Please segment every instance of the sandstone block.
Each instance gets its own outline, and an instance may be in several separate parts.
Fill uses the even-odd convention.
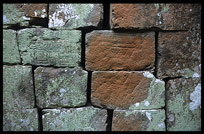
[[[103,17],[103,8],[102,4],[49,4],[49,28],[58,28],[73,29],[90,26],[95,26],[93,27],[101,26],[102,21]]]
[[[144,33],[129,34],[125,33],[115,33],[112,31],[105,30],[103,31],[94,31],[86,35],[86,69],[89,70],[95,71],[95,70],[99,71],[116,70],[128,70],[132,71],[145,69],[149,69],[153,68],[155,59],[155,41],[154,32]]]
[[[159,78],[172,77],[177,77],[181,76],[185,78],[196,77],[200,77],[201,75],[201,33],[200,29],[198,30],[194,30],[186,32],[160,32],[159,34],[158,49],[158,55],[157,53],[158,59],[158,68],[157,75]]]
[[[147,71],[136,72],[119,71],[121,72],[115,71],[97,71],[92,73],[91,94],[91,98],[92,104],[97,106],[104,107],[111,109],[147,109],[160,108],[164,106],[165,104],[164,100],[165,100],[165,82],[155,78],[152,74]]]
[[[8,27],[12,25],[19,24],[17,25],[24,26],[29,26],[29,22],[34,18],[46,18],[47,16],[47,4],[3,4],[3,27],[7,28]]]
[[[181,78],[177,79],[168,81],[167,86],[167,130],[170,131],[201,131],[201,80],[198,78],[194,78],[186,79]]]
[[[80,106],[85,105],[87,99],[86,98],[87,92],[86,94],[87,87],[87,83],[88,73],[85,71],[79,68],[75,68],[71,69],[67,68],[58,68],[42,67],[38,67],[35,71],[35,84],[36,102],[37,106],[41,108],[46,108],[63,107],[67,107]]]
[[[153,28],[155,27],[160,28],[164,30],[187,30],[191,28],[195,23],[201,19],[201,5],[199,4],[111,4],[111,27],[114,29],[140,29]]]
[[[113,114],[112,131],[165,131],[166,126],[165,125],[165,111],[161,109],[159,110],[114,110]]]
[[[18,111],[14,110],[7,110],[3,111],[3,131],[38,131],[38,116],[37,109],[19,109]]]
[[[21,65],[13,66],[8,66],[4,65],[3,68],[3,110],[16,110],[24,108],[33,108],[34,106],[34,93],[32,75],[32,70],[31,66],[19,66]]]
[[[105,131],[107,123],[106,122],[107,116],[107,112],[106,110],[102,110],[98,108],[90,107],[84,107],[80,108],[62,109],[49,109],[43,110],[43,117],[42,115],[43,123],[43,130],[46,131]]]
[[[43,28],[32,28],[28,29],[24,29],[19,31],[18,33],[18,37],[19,47],[22,59],[22,63],[24,64],[41,65],[48,65],[68,67],[74,67],[78,65],[81,59],[81,32],[77,30],[69,30],[71,31],[63,30],[57,30],[53,31],[49,29]]]
[[[20,60],[20,56],[17,44],[16,35],[16,31],[12,30],[3,30],[3,63],[18,63],[22,62]]]

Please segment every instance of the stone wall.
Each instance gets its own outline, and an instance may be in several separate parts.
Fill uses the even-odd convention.
[[[7,131],[201,131],[201,4],[125,4],[30,4],[3,4],[3,130]]]

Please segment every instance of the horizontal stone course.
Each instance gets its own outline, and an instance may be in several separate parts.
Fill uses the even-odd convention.
[[[94,71],[101,71],[122,70],[133,71],[137,70],[152,69],[154,65],[155,57],[155,41],[154,32],[140,33],[131,34],[123,33],[118,33],[108,30],[97,30],[90,33],[86,34],[86,43],[85,66],[87,70]]]
[[[72,107],[81,106],[86,104],[87,96],[86,98],[87,92],[87,85],[88,73],[80,68],[71,68],[73,69],[67,68],[60,68],[42,67],[38,67],[34,72],[35,84],[36,104],[38,107],[42,108],[46,108],[67,107]]]
[[[112,131],[165,131],[166,126],[165,125],[165,110],[160,109],[158,110],[114,110],[113,115],[112,127]]]
[[[105,131],[106,129],[107,124],[106,122],[107,116],[107,112],[108,111],[97,108],[91,107],[72,108],[70,109],[47,109],[42,111],[43,113],[42,117],[43,123],[43,131]]]
[[[95,71],[92,73],[91,90],[91,100],[92,104],[98,106],[107,108],[112,109],[149,109],[160,108],[164,106],[165,104],[164,99],[165,101],[165,85],[164,81],[155,78],[150,72],[146,71],[137,72],[137,71],[133,72],[121,71]]]

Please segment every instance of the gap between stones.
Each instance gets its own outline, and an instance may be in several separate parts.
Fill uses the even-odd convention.
[[[106,131],[111,131],[112,129],[112,125],[113,113],[113,109],[107,109],[107,118],[106,122],[107,124]]]
[[[159,78],[157,76],[158,62],[158,59],[160,55],[158,52],[158,31],[155,31],[155,66],[153,74],[155,77],[155,78]]]

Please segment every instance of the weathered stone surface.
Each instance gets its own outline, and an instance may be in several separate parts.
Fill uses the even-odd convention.
[[[71,29],[90,26],[96,26],[94,27],[100,26],[101,22],[102,24],[103,14],[103,8],[102,4],[49,4],[49,28],[62,28]]]
[[[180,78],[181,79],[177,79],[168,81],[167,86],[167,130],[170,131],[201,131],[201,82],[199,78],[188,79],[184,79]]]
[[[156,27],[160,28],[164,30],[186,30],[191,28],[201,17],[201,5],[199,4],[111,4],[111,24],[112,28],[117,29],[117,28],[132,29],[134,28],[141,29]]]
[[[18,49],[16,37],[16,31],[12,30],[3,30],[3,63],[20,63],[20,55]]]
[[[201,33],[200,29],[195,30],[195,28],[190,31],[186,32],[160,32],[159,34],[158,49],[158,55],[157,53],[158,59],[158,68],[157,75],[159,78],[172,77],[176,77],[181,76],[185,78],[196,77],[200,77],[201,75]],[[199,26],[199,24],[197,28],[201,27]]]
[[[81,59],[81,32],[77,30],[57,30],[53,31],[45,28],[32,28],[28,29],[19,30],[18,35],[19,48],[21,55],[23,64],[44,65],[48,65],[68,67],[74,67],[78,65]]]
[[[114,110],[113,114],[112,131],[165,131],[165,111],[160,109],[161,110]]]
[[[16,110],[14,109],[12,110],[7,110],[3,111],[3,131],[38,131],[38,116],[37,109],[20,109]],[[10,99],[12,99],[11,97]]]
[[[47,16],[47,4],[3,4],[3,26],[6,28],[10,26],[11,25],[15,24],[19,24],[21,26],[29,26],[29,21],[33,19],[34,18],[46,18]]]
[[[140,72],[133,72],[119,71],[121,72],[113,71],[97,71],[92,73],[91,94],[91,100],[93,105],[96,105],[102,107],[106,107],[112,109],[147,109],[160,108],[164,106],[165,104],[164,99],[165,101],[165,86],[164,88],[165,83],[164,82],[160,80],[155,78],[152,74],[146,71]]]
[[[108,111],[97,108],[91,107],[84,107],[80,108],[62,109],[49,109],[43,110],[43,114],[42,118],[43,122],[43,130],[46,131],[106,131],[106,127],[107,123],[106,122],[107,116],[107,112]]]
[[[38,107],[43,108],[65,107],[65,106],[69,107],[76,106],[80,106],[85,105],[86,101],[86,97],[87,81],[88,73],[80,68],[75,68],[71,69],[67,68],[56,68],[58,69],[47,67],[38,67],[35,71],[35,83],[36,103]]]
[[[115,33],[112,31],[105,30],[103,31],[94,31],[86,35],[86,69],[94,71],[95,70],[101,71],[114,70],[129,70],[133,71],[137,70],[148,69],[153,68],[155,59],[155,41],[154,32],[144,33],[129,34],[125,33]]]
[[[21,65],[13,66],[8,66],[4,65],[3,68],[3,110],[9,110],[27,108],[33,108],[34,106],[34,93],[32,75],[32,68],[29,66],[19,66]]]

